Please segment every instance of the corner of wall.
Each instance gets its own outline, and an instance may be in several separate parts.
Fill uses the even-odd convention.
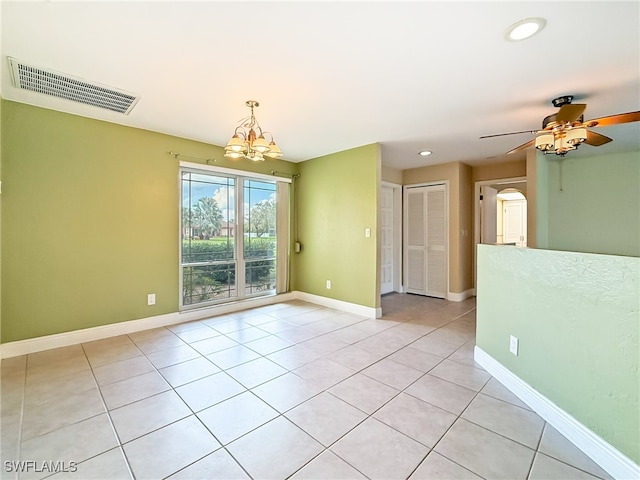
[[[537,161],[537,151],[533,149],[528,149],[526,152],[526,167],[527,189],[527,246],[530,248],[537,248],[537,220],[538,216],[537,207],[537,184],[538,184],[536,163]]]
[[[2,331],[2,310],[1,306],[3,302],[2,301],[2,233],[2,139],[3,135],[2,131],[3,121],[2,122],[3,114],[3,106],[4,100],[0,95],[0,360],[2,357],[1,347]]]
[[[460,284],[460,292],[466,292],[473,288],[474,284],[473,262],[474,254],[474,245],[473,228],[474,218],[473,214],[474,204],[474,200],[473,196],[474,186],[472,180],[473,172],[471,167],[464,163],[460,163],[459,177],[460,187],[459,195],[460,199],[459,203],[460,207],[460,262],[459,268]]]
[[[375,233],[374,237],[376,254],[375,281],[375,309],[381,309],[381,280],[382,276],[381,272],[382,268],[381,266],[382,262],[381,255],[382,255],[380,237],[381,239],[381,221],[380,214],[381,210],[382,180],[383,176],[382,155],[380,144],[376,143],[376,151],[377,155],[376,166],[376,227],[373,231]]]
[[[545,155],[534,149],[530,149],[527,153],[527,179],[528,208],[528,218],[527,223],[529,247],[543,249],[548,248],[549,208],[549,168],[548,161]]]
[[[401,170],[381,164],[381,180],[385,182],[393,183],[395,184],[402,185],[403,179],[403,174],[402,170]]]
[[[311,294],[375,308],[379,300],[377,251],[378,205],[381,173],[380,148],[379,144],[371,144],[305,161],[300,164],[300,179],[297,199],[299,238],[303,250],[294,257],[291,289]],[[327,279],[331,281],[331,290],[325,287]],[[364,236],[367,229],[371,232],[369,237]]]

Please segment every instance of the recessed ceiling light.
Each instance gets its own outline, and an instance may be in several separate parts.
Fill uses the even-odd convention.
[[[544,18],[536,17],[534,18],[526,18],[515,23],[508,28],[505,33],[505,39],[508,41],[518,41],[526,39],[541,31],[546,26],[546,21]]]
[[[421,156],[427,156],[431,154],[432,152],[428,150],[422,150],[424,151],[420,151],[419,154]]]

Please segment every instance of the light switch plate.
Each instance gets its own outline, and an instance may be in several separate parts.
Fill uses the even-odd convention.
[[[519,343],[519,339],[511,334],[510,339],[510,352],[516,356],[518,355]]]

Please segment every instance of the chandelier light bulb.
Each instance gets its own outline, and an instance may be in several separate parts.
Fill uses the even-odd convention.
[[[244,150],[245,150],[244,141],[244,140],[240,138],[236,133],[229,141],[227,144],[226,149],[227,151],[240,152]]]
[[[567,143],[571,145],[577,146],[586,140],[587,136],[587,132],[586,128],[583,127],[579,128],[573,128],[567,132]]]
[[[269,145],[269,152],[265,153],[265,155],[271,158],[278,158],[282,157],[282,153],[279,147],[272,141]]]
[[[261,153],[269,152],[270,148],[268,143],[266,140],[263,135],[260,135],[253,143],[251,148]]]

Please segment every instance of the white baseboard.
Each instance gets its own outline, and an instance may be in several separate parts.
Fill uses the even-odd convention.
[[[298,299],[330,308],[371,318],[380,318],[382,315],[382,311],[381,307],[377,308],[365,306],[321,296],[299,291],[294,291],[295,298]]]
[[[277,295],[253,298],[245,300],[198,309],[177,312],[134,320],[121,322],[78,330],[5,343],[0,345],[0,359],[7,358],[98,340],[115,336],[192,321],[252,308],[298,299],[323,306],[367,317],[378,318],[382,315],[381,308],[373,308],[320,296],[302,292],[296,291]]]
[[[550,424],[601,467],[616,479],[640,479],[640,466],[630,459],[543,395],[538,392],[476,345],[474,352],[474,358],[476,362],[530,407],[547,422]]]
[[[98,340],[114,336],[132,333],[144,330],[187,322],[247,309],[293,300],[297,297],[291,292],[277,295],[253,298],[242,301],[218,305],[204,308],[172,313],[128,321],[121,322],[78,330],[5,343],[1,345],[0,358],[8,358],[26,354]]]
[[[475,295],[475,289],[469,289],[465,291],[460,293],[452,292],[448,292],[447,296],[447,300],[451,301],[460,302]]]

